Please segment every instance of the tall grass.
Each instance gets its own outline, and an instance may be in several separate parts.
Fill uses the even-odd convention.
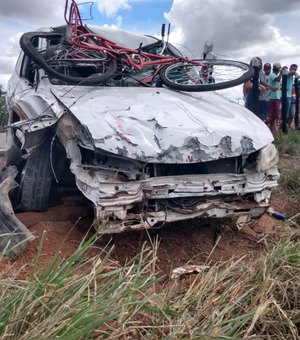
[[[278,245],[269,253],[249,263],[244,258],[236,259],[214,265],[206,272],[178,280],[161,278],[156,271],[156,247],[143,249],[137,256],[131,259],[122,267],[112,261],[109,252],[104,252],[90,259],[86,254],[94,241],[87,241],[69,259],[63,260],[58,253],[44,270],[39,271],[38,258],[32,267],[32,272],[28,280],[19,280],[17,272],[12,278],[0,280],[0,339],[176,339],[235,339],[252,337],[256,339],[299,339],[300,319],[300,243],[286,241]]]
[[[148,298],[144,296],[150,287],[154,286],[156,279],[155,272],[152,271],[155,258],[152,251],[144,249],[139,255],[133,258],[123,267],[109,260],[109,253],[100,255],[92,258],[85,257],[86,252],[91,246],[91,241],[81,245],[75,253],[67,260],[63,260],[58,252],[51,262],[45,269],[38,273],[38,260],[34,263],[31,276],[26,280],[18,280],[18,273],[10,279],[0,280],[0,333],[2,339],[81,339],[91,335],[100,334],[104,336],[122,333],[123,323],[135,324],[134,317],[144,305],[148,303]]]
[[[296,199],[300,201],[300,164],[299,167],[291,170],[281,172],[281,184],[283,188],[284,189],[292,196]]]
[[[300,135],[299,131],[295,130],[289,130],[287,134],[281,133],[282,132],[277,133],[274,137],[276,146],[281,154],[288,154],[293,155],[300,154]]]
[[[280,187],[274,192],[284,193],[292,197],[296,202],[300,202],[300,164],[298,167],[295,161],[295,166],[288,169],[284,169],[280,171],[281,175],[279,185],[280,183]],[[289,130],[287,134],[279,133],[275,135],[275,143],[280,153],[283,154],[295,155],[296,156],[300,155],[300,134],[298,130]]]

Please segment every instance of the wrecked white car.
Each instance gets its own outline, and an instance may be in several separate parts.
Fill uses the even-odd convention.
[[[26,54],[22,51],[7,88],[7,103],[9,114],[9,123],[7,128],[6,161],[7,166],[17,166],[18,172],[17,179],[19,186],[13,200],[15,211],[37,211],[47,209],[51,192],[56,187],[75,187],[88,199],[94,209],[95,227],[105,233],[117,233],[132,229],[150,228],[168,222],[198,218],[222,218],[243,215],[258,215],[267,210],[272,188],[276,186],[279,175],[277,168],[278,157],[271,133],[264,123],[245,108],[215,92],[181,92],[173,90],[159,83],[146,87],[138,81],[139,74],[126,79],[110,78],[98,85],[92,84],[68,82],[68,74],[84,74],[92,80],[93,66],[84,61],[76,66],[70,62],[54,66],[65,78],[58,77],[54,74],[49,74]],[[113,30],[90,27],[90,31],[96,30],[107,38],[132,48],[137,48],[141,42],[145,45],[155,42],[155,38]],[[33,43],[43,56],[56,46],[54,42],[40,34]],[[169,44],[169,53],[174,55],[178,51]],[[51,31],[63,32],[64,28],[60,27]]]

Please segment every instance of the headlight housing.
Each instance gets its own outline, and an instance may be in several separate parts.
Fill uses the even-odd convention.
[[[271,143],[261,149],[258,156],[257,161],[256,169],[258,172],[265,171],[273,167],[278,164],[279,158],[278,152],[274,144]]]

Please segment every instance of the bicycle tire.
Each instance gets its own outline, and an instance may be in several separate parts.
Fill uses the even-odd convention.
[[[72,76],[66,75],[56,70],[47,63],[47,61],[39,51],[35,47],[33,44],[33,40],[36,38],[55,39],[62,39],[64,35],[60,33],[44,32],[27,32],[21,36],[20,41],[20,45],[25,54],[41,68],[45,70],[46,73],[60,80],[61,81],[71,85],[76,85],[80,84],[85,85],[98,85],[103,83],[111,77],[112,77],[116,70],[117,66],[115,60],[111,58],[107,60],[106,70],[102,73],[96,73],[89,77],[84,77]]]
[[[196,65],[191,62],[182,62],[165,66],[160,72],[160,77],[164,85],[172,89],[183,91],[196,92],[211,91],[224,89],[242,84],[253,77],[254,71],[251,65],[238,61],[230,60],[207,59],[205,60],[193,60],[193,62],[197,62],[202,65]]]

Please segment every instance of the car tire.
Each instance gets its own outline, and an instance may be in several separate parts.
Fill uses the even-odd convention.
[[[51,142],[46,142],[35,148],[28,158],[26,162],[21,175],[19,209],[21,211],[47,211],[53,175],[51,167],[50,153],[51,147]]]

